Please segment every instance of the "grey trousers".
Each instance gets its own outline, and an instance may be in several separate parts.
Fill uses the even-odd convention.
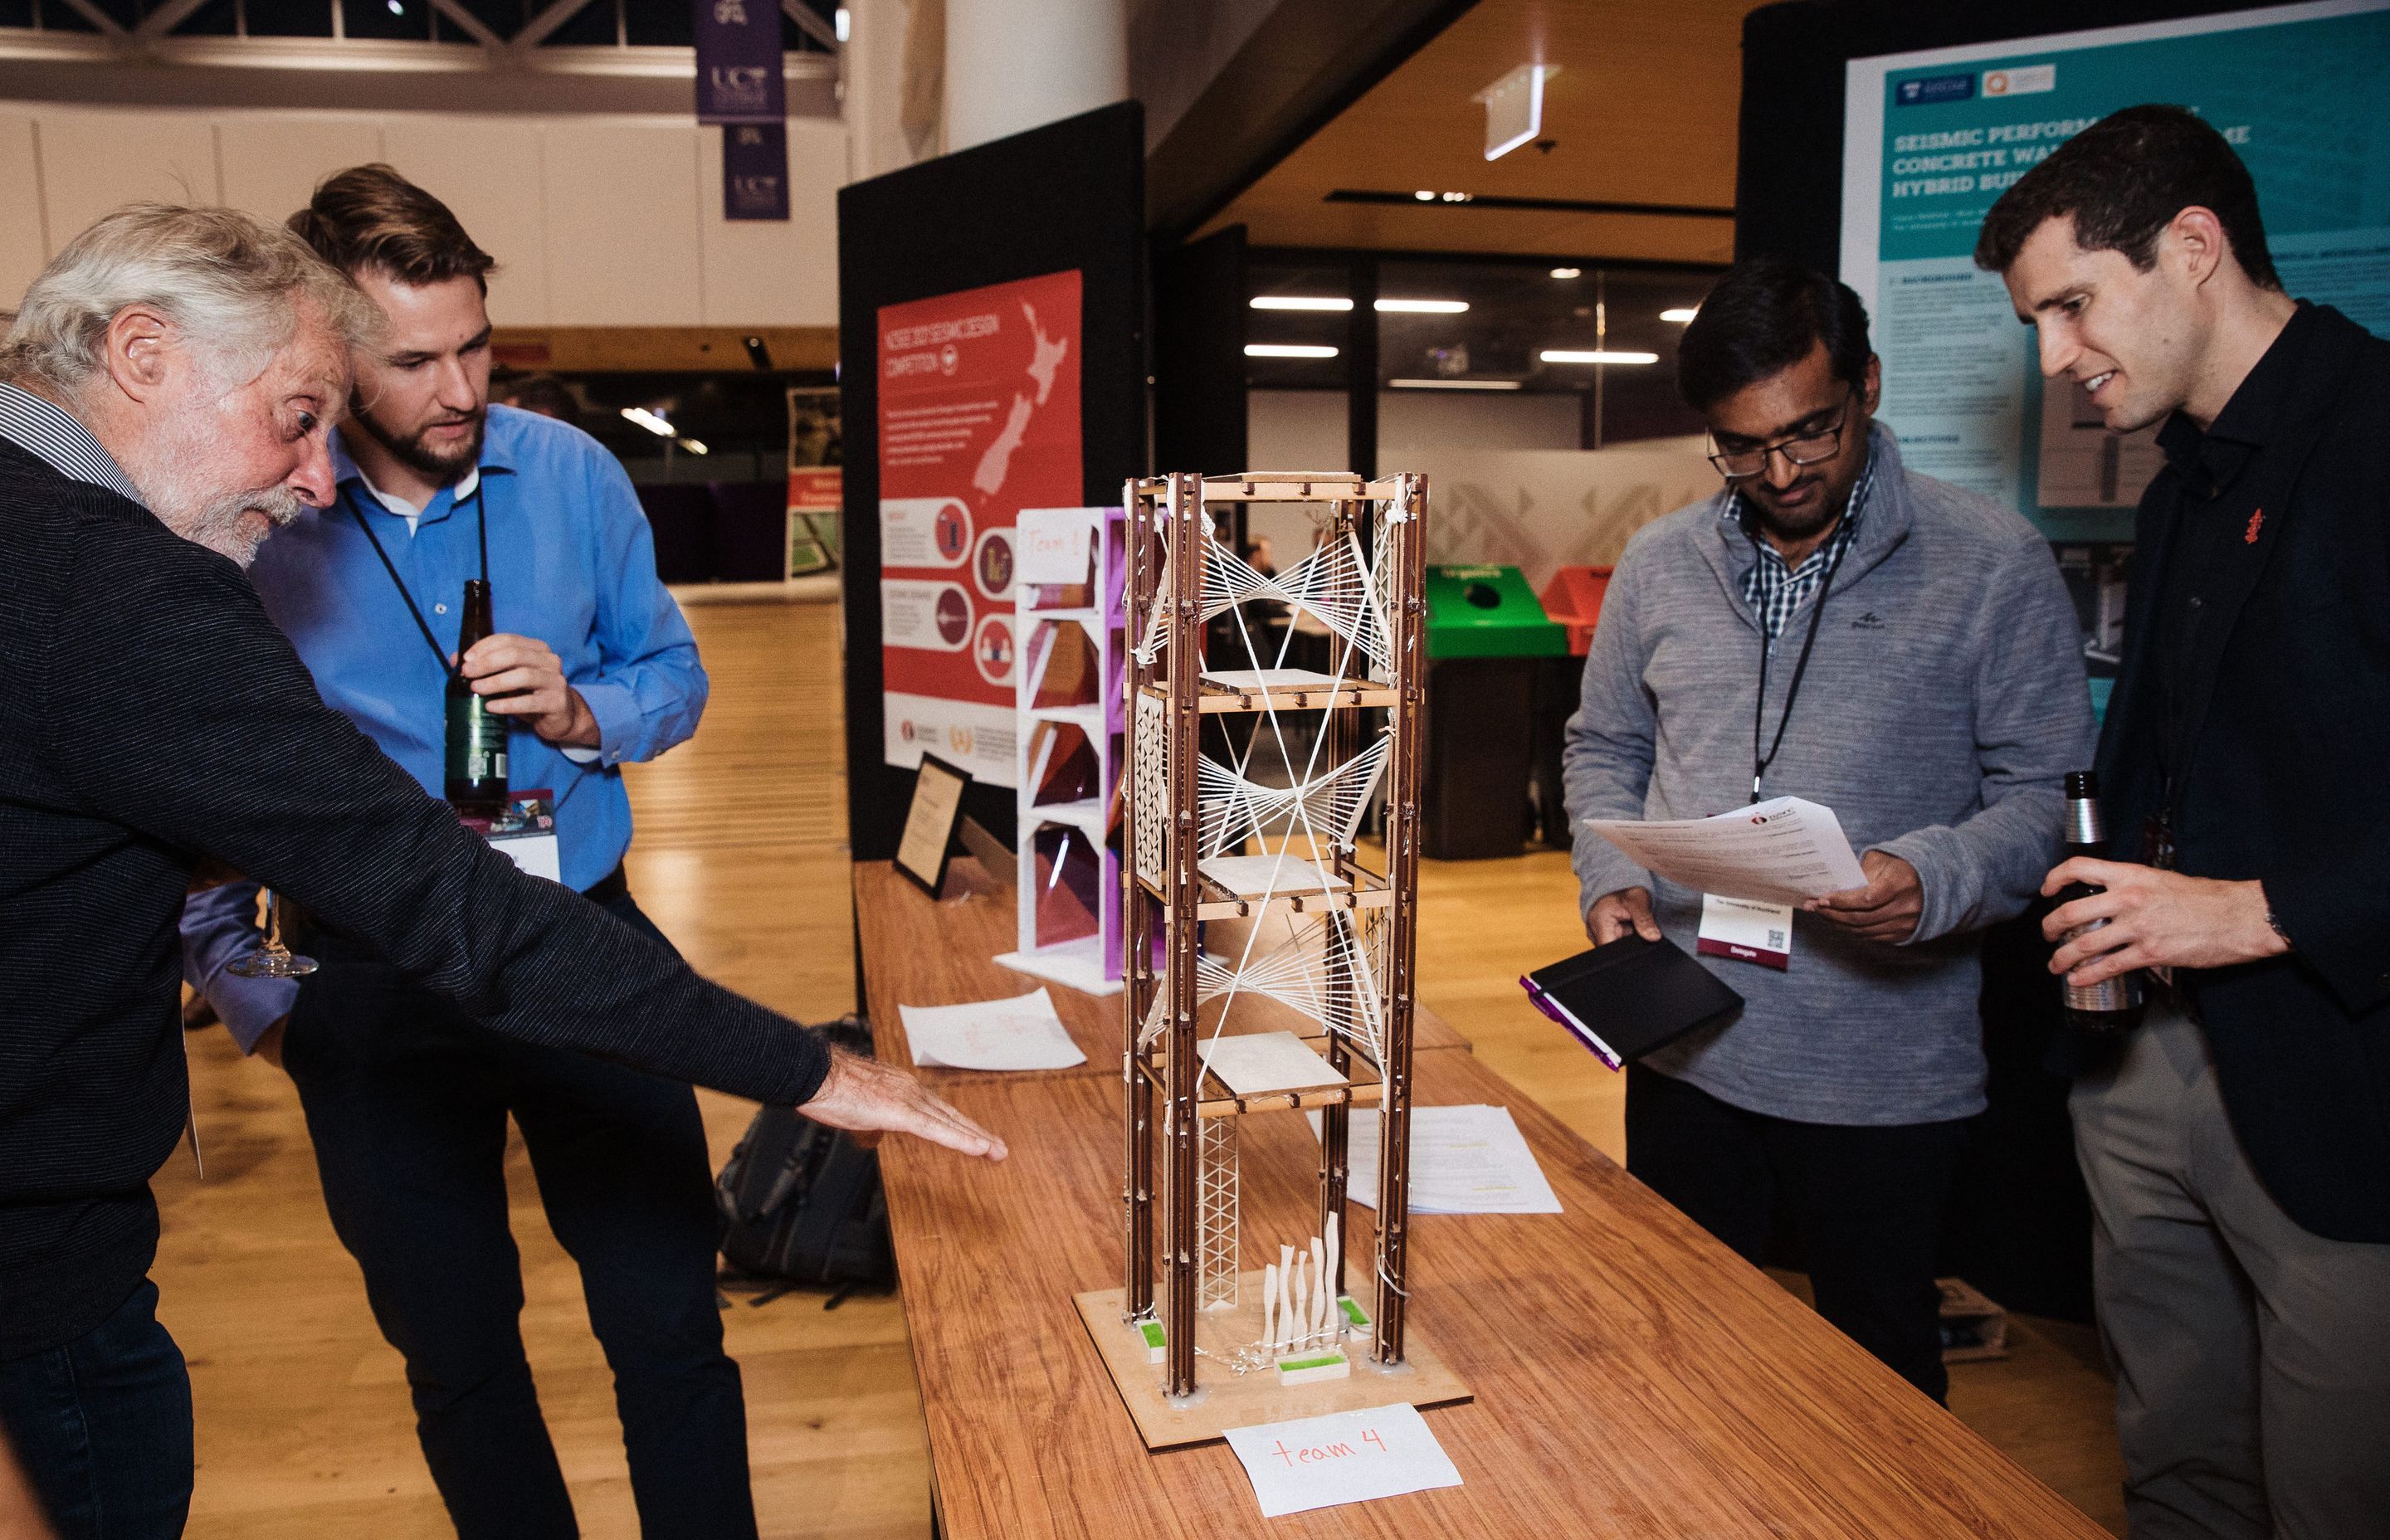
[[[2366,1540],[2390,1536],[2390,1247],[2325,1240],[2293,1224],[2262,1187],[2225,1115],[2204,1034],[2182,1015],[2154,1007],[2113,1069],[2077,1082],[2070,1104],[2095,1216],[2095,1290],[2103,1343],[2117,1377],[2117,1430],[2127,1472],[2125,1492],[2133,1539]]]

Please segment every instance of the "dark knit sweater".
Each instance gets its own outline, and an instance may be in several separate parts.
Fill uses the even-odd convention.
[[[328,928],[358,938],[496,1031],[783,1105],[810,1098],[828,1069],[817,1039],[771,1012],[699,978],[664,949],[559,885],[524,875],[469,832],[317,695],[310,677],[234,562],[178,537],[135,502],[59,474],[11,443],[0,442],[0,1360],[60,1345],[91,1329],[137,1288],[153,1257],[159,1221],[148,1180],[174,1149],[189,1097],[177,1008],[177,918],[195,858],[209,856],[276,888]]]

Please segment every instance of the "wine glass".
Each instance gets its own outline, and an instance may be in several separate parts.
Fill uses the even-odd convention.
[[[281,904],[278,894],[269,888],[266,892],[266,933],[258,949],[226,965],[226,971],[242,978],[299,978],[314,973],[319,966],[315,959],[291,953],[282,940]]]

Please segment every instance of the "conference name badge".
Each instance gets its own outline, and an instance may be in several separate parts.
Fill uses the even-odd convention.
[[[1791,904],[1771,904],[1705,893],[1696,948],[1702,956],[1723,957],[1782,970],[1789,970],[1793,908]]]

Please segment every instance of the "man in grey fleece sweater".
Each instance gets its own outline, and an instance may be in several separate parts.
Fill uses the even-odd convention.
[[[1905,469],[1892,432],[1872,421],[1880,383],[1859,300],[1848,288],[1784,262],[1742,263],[1721,279],[1681,340],[1680,386],[1709,423],[1725,490],[1657,520],[1632,540],[1609,585],[1564,753],[1571,817],[1697,818],[1789,793],[1832,807],[1861,857],[1869,886],[1817,901],[1792,918],[1787,967],[1703,958],[1746,1002],[1730,1022],[1656,1051],[1627,1070],[1628,1169],[1749,1260],[1758,1261],[1780,1196],[1797,1216],[1819,1312],[1930,1395],[1943,1397],[1933,1251],[1966,1119],[1985,1106],[1976,931],[2024,909],[2060,842],[2062,775],[2088,765],[2093,729],[2075,613],[2048,545],[2023,518],[1967,491]],[[1588,833],[1574,846],[1588,931],[1598,944],[1635,930],[1695,949],[1704,896],[1660,879]]]

